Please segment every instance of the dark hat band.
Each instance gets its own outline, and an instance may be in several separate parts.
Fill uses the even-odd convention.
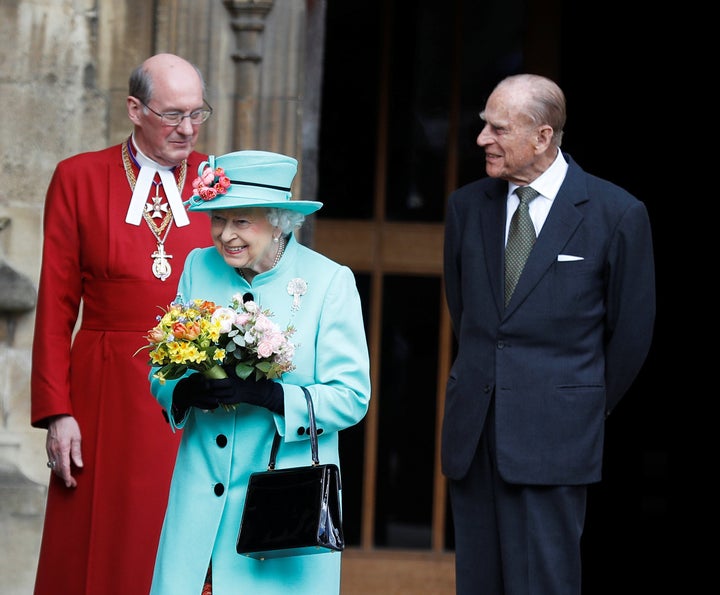
[[[244,181],[237,181],[232,179],[229,181],[233,184],[236,184],[250,186],[266,188],[284,191],[290,191],[291,188],[279,186],[265,184],[259,183],[255,183]]]

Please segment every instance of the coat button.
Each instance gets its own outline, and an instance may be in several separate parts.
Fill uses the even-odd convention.
[[[216,483],[214,487],[214,492],[216,496],[222,496],[225,490],[224,485],[221,483]]]
[[[227,445],[228,441],[226,436],[222,434],[219,434],[216,438],[216,443],[220,448],[224,448]]]
[[[297,430],[297,434],[300,436],[304,435],[305,433],[305,428],[301,427],[300,426]]]

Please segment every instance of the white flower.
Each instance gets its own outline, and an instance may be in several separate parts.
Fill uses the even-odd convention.
[[[227,307],[219,307],[212,315],[211,320],[220,322],[220,333],[229,333],[237,316],[237,312],[233,308]]]

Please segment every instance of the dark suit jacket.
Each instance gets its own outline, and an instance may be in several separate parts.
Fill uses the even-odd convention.
[[[444,262],[447,301],[459,349],[448,380],[442,434],[442,469],[447,478],[458,479],[465,476],[483,431],[490,400],[494,392],[498,470],[505,481],[524,484],[571,485],[600,481],[605,419],[636,377],[650,348],[655,315],[654,259],[649,218],[644,204],[616,185],[586,173],[566,154],[569,168],[506,310],[503,305],[504,236],[508,182],[493,178],[480,179],[457,190],[450,196],[446,220]]]

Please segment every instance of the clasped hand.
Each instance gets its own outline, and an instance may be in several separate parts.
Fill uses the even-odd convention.
[[[282,388],[279,384],[267,379],[240,379],[234,372],[228,369],[229,377],[220,379],[213,379],[205,377],[202,373],[194,373],[187,377],[182,379],[176,384],[173,394],[173,406],[179,412],[183,412],[192,406],[205,410],[216,410],[220,405],[227,406],[245,403],[265,407],[274,412],[281,413],[284,409]]]

